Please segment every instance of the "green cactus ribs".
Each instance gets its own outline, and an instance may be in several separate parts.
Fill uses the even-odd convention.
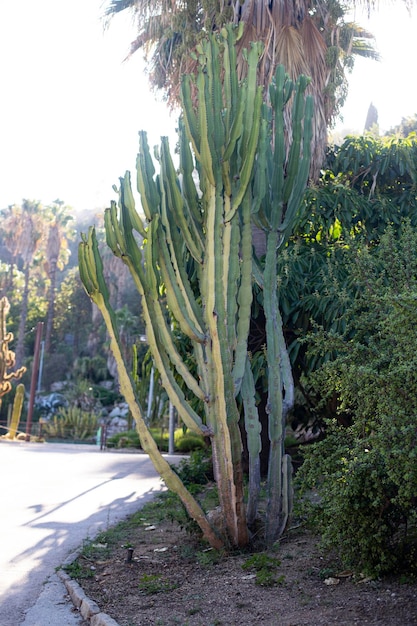
[[[199,69],[196,76],[185,76],[181,85],[182,115],[179,124],[179,168],[175,168],[166,137],[153,159],[144,130],[139,135],[136,183],[142,210],[137,210],[129,171],[120,180],[118,203],[113,201],[105,213],[106,243],[127,266],[140,295],[147,339],[153,360],[171,404],[186,427],[210,439],[221,516],[208,516],[163,458],[149,432],[131,374],[122,356],[116,318],[111,305],[94,228],[82,240],[79,247],[80,276],[87,292],[103,314],[118,369],[120,385],[135,420],[142,445],[169,488],[175,491],[212,546],[244,547],[250,540],[248,521],[256,519],[259,490],[260,425],[248,344],[255,273],[263,290],[266,322],[269,396],[269,431],[271,446],[268,513],[273,522],[267,525],[269,542],[283,529],[291,512],[291,468],[283,450],[283,432],[287,405],[291,396],[289,377],[280,364],[287,364],[277,293],[277,256],[279,246],[289,235],[306,182],[309,160],[310,115],[305,94],[305,78],[293,85],[280,67],[271,90],[271,104],[264,104],[257,74],[263,48],[253,43],[246,55],[247,70],[243,82],[238,80],[235,43],[239,32],[230,24],[218,36],[209,36],[198,44]],[[240,421],[243,406],[250,457],[249,506],[245,501]],[[252,234],[253,222],[260,224],[266,234],[267,252],[263,266],[253,255]],[[284,107],[292,107],[292,146],[287,154],[284,145]],[[179,334],[186,349],[179,345]]]
[[[11,332],[7,332],[6,323],[6,319],[10,309],[10,304],[7,298],[4,297],[0,299],[0,403],[2,397],[11,391],[12,387],[11,381],[20,379],[27,369],[23,366],[15,371],[8,371],[15,367],[15,353],[9,349],[9,343],[13,341],[13,335]]]

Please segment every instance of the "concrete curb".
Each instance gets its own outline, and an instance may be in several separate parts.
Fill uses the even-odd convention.
[[[81,586],[66,573],[64,569],[59,569],[56,573],[59,578],[64,584],[74,606],[79,612],[82,617],[85,621],[89,622],[90,626],[120,626],[117,622],[107,614],[101,611],[99,606],[85,594]],[[62,568],[72,564],[79,555],[79,551],[69,556],[62,565]]]

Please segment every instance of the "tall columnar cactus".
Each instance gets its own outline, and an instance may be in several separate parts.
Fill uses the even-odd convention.
[[[310,149],[312,134],[311,122],[313,110],[312,100],[303,96],[309,79],[300,77],[295,88],[281,66],[277,69],[274,82],[270,87],[271,112],[273,116],[271,123],[271,150],[265,150],[266,159],[258,163],[258,186],[266,185],[266,193],[261,195],[263,199],[254,209],[254,222],[266,232],[266,251],[263,274],[258,282],[263,290],[263,301],[266,324],[266,333],[268,384],[268,400],[267,405],[270,448],[267,485],[268,491],[268,501],[266,519],[266,539],[268,544],[284,531],[292,508],[292,477],[291,460],[284,449],[286,421],[294,400],[294,388],[291,366],[284,338],[282,320],[280,315],[277,276],[277,264],[279,251],[290,236],[306,185],[310,164]],[[284,140],[285,126],[284,117],[285,108],[292,105],[291,145],[287,154]]]
[[[260,447],[260,430],[255,401],[254,384],[247,351],[252,299],[252,249],[251,214],[267,214],[268,202],[274,200],[266,170],[273,163],[272,132],[283,112],[278,108],[272,110],[262,104],[262,92],[256,81],[256,71],[262,51],[260,45],[253,45],[247,54],[248,78],[243,84],[238,84],[235,51],[235,29],[224,28],[220,37],[210,37],[198,48],[200,70],[195,80],[185,76],[182,87],[183,116],[179,136],[180,166],[177,174],[171,157],[167,139],[163,138],[157,158],[160,170],[157,176],[145,133],[141,132],[137,168],[137,184],[145,219],[136,211],[129,173],[120,179],[119,202],[105,211],[106,240],[112,251],[126,263],[141,294],[147,337],[157,369],[170,400],[187,426],[211,438],[215,474],[225,530],[220,540],[237,547],[249,541],[243,488],[242,445],[239,427],[239,404],[241,395],[245,408],[245,419],[255,476]],[[121,387],[136,421],[143,448],[147,451],[169,487],[179,494],[187,509],[200,525],[212,545],[219,545],[218,536],[196,503],[159,453],[145,424],[145,417],[121,354],[114,314],[110,306],[94,229],[90,229],[88,237],[84,236],[79,249],[80,274],[85,288],[104,316],[118,367]],[[190,371],[176,347],[166,304],[181,330],[189,338],[195,358],[197,375]],[[270,421],[273,443],[279,438],[274,425],[282,422],[282,411]],[[204,408],[204,415],[198,415],[193,408],[193,398],[198,398]],[[258,272],[265,289],[273,283],[265,271],[265,278]],[[251,485],[250,501],[256,500],[257,478]],[[302,85],[297,100],[304,102]],[[178,375],[184,381],[183,387],[178,384]],[[276,279],[271,288],[276,295]],[[280,354],[278,345],[274,355]]]
[[[20,379],[26,370],[24,366],[15,371],[8,371],[15,366],[15,353],[9,349],[9,344],[13,339],[13,335],[11,332],[7,332],[6,321],[10,308],[9,300],[5,297],[0,298],[0,399],[12,389],[11,381]]]

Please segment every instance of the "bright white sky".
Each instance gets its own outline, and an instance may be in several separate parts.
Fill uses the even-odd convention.
[[[134,170],[137,147],[137,131],[147,129],[151,145],[158,143],[161,135],[173,134],[176,119],[169,117],[165,104],[156,102],[148,87],[139,56],[123,63],[135,31],[129,18],[117,18],[106,32],[100,20],[102,0],[0,0],[0,58],[2,94],[0,108],[0,209],[28,198],[47,204],[58,198],[78,211],[105,207],[114,196],[112,186],[127,169]],[[383,63],[358,60],[351,79],[351,91],[343,113],[345,119],[336,128],[362,131],[371,100],[378,109],[381,131],[385,131],[405,117],[417,113],[417,84],[415,80],[415,64],[417,57],[417,8],[413,19],[397,1],[394,6],[383,8],[370,20],[358,13],[355,20],[376,34]]]

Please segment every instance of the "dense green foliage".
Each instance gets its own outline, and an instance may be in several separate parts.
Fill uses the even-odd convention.
[[[353,279],[353,269],[356,265],[358,254],[375,249],[388,226],[397,234],[404,218],[410,219],[413,229],[417,224],[417,142],[415,138],[377,138],[367,135],[362,137],[348,137],[342,146],[331,149],[328,156],[328,166],[318,184],[308,188],[305,198],[305,204],[297,228],[286,249],[279,259],[278,277],[280,288],[280,301],[286,336],[298,390],[296,415],[297,419],[315,419],[319,416],[331,416],[334,411],[334,398],[330,398],[327,407],[317,407],[318,399],[309,387],[308,376],[321,363],[330,357],[332,350],[322,354],[307,353],[303,338],[311,331],[313,324],[318,324],[328,331],[343,333],[346,329],[346,309],[359,294],[362,288],[361,280]],[[336,289],[338,297],[333,297]]]
[[[364,572],[374,574],[405,568],[415,568],[417,549],[417,304],[417,233],[407,220],[396,235],[392,227],[388,229],[375,249],[355,250],[356,262],[351,266],[352,280],[360,285],[357,296],[345,309],[346,326],[343,333],[319,329],[311,339],[313,353],[328,354],[332,350],[336,356],[322,365],[311,379],[322,397],[337,394],[338,414],[344,415],[347,428],[334,420],[328,423],[325,438],[308,450],[299,477],[305,488],[316,488],[321,502],[312,507],[313,516],[327,543],[338,547],[346,562]],[[334,284],[332,296],[336,301],[342,295]]]

